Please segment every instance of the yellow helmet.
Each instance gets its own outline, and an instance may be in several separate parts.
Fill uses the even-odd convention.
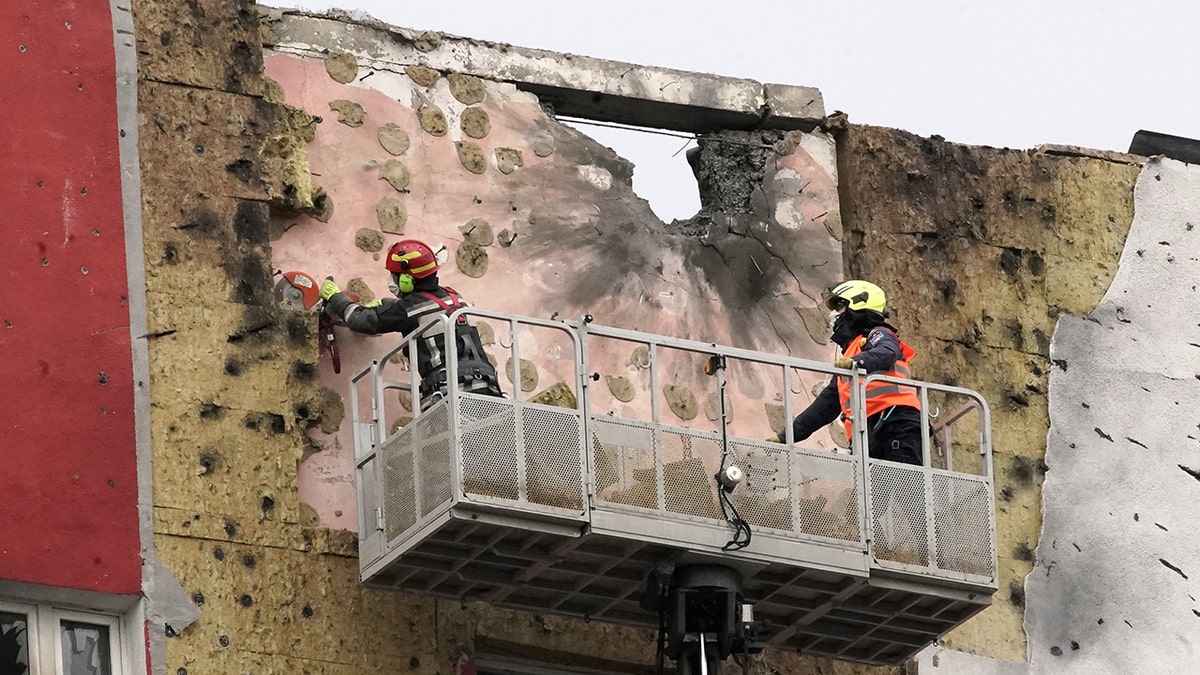
[[[886,311],[886,296],[881,288],[870,282],[859,280],[848,280],[835,286],[825,294],[825,304],[831,310],[838,310],[844,308],[855,311],[862,310],[872,311],[883,315]]]

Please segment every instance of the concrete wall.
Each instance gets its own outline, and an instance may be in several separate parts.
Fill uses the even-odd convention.
[[[1196,280],[1200,275],[1195,223],[1200,222],[1200,173],[1196,166],[1152,157],[1138,176],[1135,193],[1135,216],[1116,274],[1102,301],[1089,313],[1060,317],[1050,347],[1050,429],[1047,441],[1043,528],[1036,552],[1036,566],[1025,582],[1028,661],[1019,670],[953,653],[930,651],[925,660],[933,672],[974,673],[1089,673],[1165,672],[1190,666],[1196,659],[1195,624],[1198,614],[1193,581],[1197,542],[1190,530],[1197,491],[1196,420],[1198,361],[1193,352],[1200,341]]]
[[[44,465],[12,461],[32,485],[58,485],[84,519],[119,543],[99,576],[55,577],[3,553],[0,577],[137,593],[136,344],[119,300],[138,270],[114,267],[130,241],[144,245],[146,343],[150,386],[152,548],[146,545],[153,672],[452,673],[473,653],[537,655],[549,661],[638,673],[652,668],[652,633],[374,590],[359,585],[345,386],[316,351],[315,318],[275,306],[272,272],[300,268],[376,297],[386,292],[378,252],[395,238],[417,236],[446,246],[445,280],[481,306],[548,317],[593,314],[603,323],[816,358],[829,356],[820,287],[845,275],[871,278],[888,289],[896,323],[917,352],[916,376],[977,389],[993,404],[1001,583],[994,605],[923,655],[918,667],[943,672],[1120,672],[1171,667],[1190,658],[1192,544],[1182,520],[1200,468],[1189,457],[1195,333],[1194,270],[1195,170],[1179,163],[1056,147],[1017,151],[961,146],[891,130],[831,123],[829,134],[805,89],[694,75],[686,91],[631,90],[619,77],[630,65],[578,60],[421,32],[293,14],[262,18],[245,0],[139,0],[132,4],[138,65],[136,137],[140,154],[142,240],[121,210],[120,134],[60,134],[95,127],[98,109],[116,130],[114,94],[91,79],[116,81],[109,42],[74,37],[81,22],[28,5],[4,23],[74,41],[72,49],[48,54],[18,35],[14,53],[80,79],[33,78],[15,83],[64,104],[3,111],[24,162],[4,162],[0,188],[26,221],[64,223],[84,213],[100,235],[57,238],[38,227],[20,230],[3,267],[29,302],[5,305],[4,344],[47,353],[46,367],[27,357],[5,372],[43,413],[41,433],[13,430],[26,446],[53,453],[83,417],[63,411],[104,407],[106,418],[84,427],[107,451],[85,448]],[[548,113],[547,100],[560,109],[628,123],[643,119],[709,134],[694,161],[703,210],[690,220],[664,226],[629,188],[632,166]],[[782,393],[748,385],[732,401],[738,429],[770,429]],[[860,673],[865,669],[768,651],[759,661],[759,672]],[[383,342],[342,334],[346,373],[364,362]],[[106,470],[97,494],[84,471],[76,488],[59,468],[81,457]],[[682,360],[670,375],[703,408],[702,379]],[[561,377],[552,358],[530,357],[538,391]],[[613,353],[602,373],[639,385],[627,355]],[[81,279],[90,293],[69,318],[41,311],[79,293]],[[96,24],[100,6],[70,7]],[[640,389],[632,408],[664,394]],[[42,522],[49,531],[70,532],[75,523]],[[84,197],[79,156],[90,162]],[[48,111],[60,131],[45,137]],[[1176,288],[1169,304],[1155,293]]]
[[[80,1],[66,6],[18,0],[0,6],[0,46],[8,63],[0,72],[0,89],[7,93],[0,114],[5,139],[0,171],[0,203],[4,204],[5,244],[0,250],[0,274],[7,293],[0,310],[0,379],[6,384],[0,425],[0,462],[3,466],[3,516],[0,520],[0,580],[136,596],[141,589],[135,397],[135,379],[131,327],[131,295],[141,290],[129,287],[118,118],[118,73],[109,0]]]
[[[1196,661],[1196,623],[1200,616],[1194,581],[1200,544],[1192,529],[1200,477],[1197,407],[1200,402],[1200,294],[1195,286],[1200,274],[1200,167],[1152,157],[1139,176],[1135,193],[1136,215],[1118,271],[1102,302],[1087,317],[1061,317],[1051,347],[1050,411],[1043,530],[1037,553],[1038,567],[1027,581],[1029,652],[1033,672],[1164,671]]]
[[[279,36],[319,34],[332,47],[351,43],[362,52],[328,52],[301,42],[282,42],[264,64],[289,104],[323,118],[306,150],[329,209],[326,213],[281,219],[272,249],[274,267],[335,276],[344,287],[369,299],[389,295],[380,254],[401,237],[415,237],[445,249],[440,279],[483,308],[546,318],[594,316],[597,323],[824,359],[824,312],[815,308],[822,288],[836,279],[840,254],[828,228],[838,226],[833,140],[821,133],[731,133],[707,142],[696,159],[706,211],[690,221],[667,228],[630,189],[632,166],[586,136],[548,116],[535,97],[514,86],[459,72],[443,73],[423,66],[453,44],[448,38],[432,51],[421,51],[381,30],[373,47],[360,27],[291,15],[275,26]],[[347,378],[399,338],[364,338],[339,329],[343,375],[334,375],[328,361],[320,361],[319,374],[332,406],[313,435],[318,452],[307,454],[300,469],[300,497],[327,525],[354,530],[355,498],[351,427],[336,420],[348,398]],[[644,417],[651,394],[626,345],[621,352],[591,354],[608,387],[597,387],[594,405]],[[731,396],[734,426],[754,438],[779,425],[767,416],[782,396],[764,383],[743,380]],[[534,337],[526,354],[524,395],[534,395],[573,373],[572,365],[546,336]],[[692,360],[678,358],[666,369],[664,382],[691,404],[669,407],[699,422],[712,383]],[[636,396],[627,405],[609,392],[613,386],[629,386]]]
[[[154,542],[158,557],[179,591],[152,593],[157,610],[150,630],[166,644],[155,672],[449,673],[473,653],[534,655],[546,661],[639,673],[653,668],[654,636],[651,632],[373,590],[359,584],[348,425],[343,424],[345,385],[316,350],[315,317],[274,306],[272,271],[287,268],[334,275],[348,288],[378,296],[386,292],[379,250],[404,235],[447,245],[445,280],[480,305],[543,316],[578,316],[589,310],[605,323],[824,357],[824,312],[816,309],[820,288],[840,276],[834,156],[830,137],[794,128],[812,128],[811,106],[773,130],[747,131],[762,121],[767,86],[753,82],[751,101],[734,106],[739,128],[719,131],[698,158],[707,211],[671,231],[629,189],[629,163],[547,115],[535,97],[511,84],[440,66],[442,36],[318,21],[321,45],[288,39],[288,28],[314,24],[303,15],[279,16],[261,26],[271,51],[264,62],[257,7],[238,0],[201,3],[144,0],[133,5],[140,53],[139,107],[152,391]],[[765,434],[778,401],[761,388],[734,402],[738,418]],[[363,363],[382,342],[342,333],[344,375]],[[808,666],[846,673],[845,667],[769,652],[761,667],[789,673]],[[531,358],[542,388],[557,379],[553,358]],[[746,166],[727,180],[711,167],[721,163]],[[675,372],[682,388],[699,375],[681,365]],[[699,107],[709,111],[730,105],[704,96]],[[665,104],[688,109],[688,98],[675,96]],[[570,86],[542,83],[568,99]],[[706,92],[728,85],[716,77]]]
[[[302,527],[294,475],[304,438],[296,402],[315,395],[315,324],[305,317],[283,317],[273,306],[268,230],[271,208],[302,208],[311,201],[307,174],[289,173],[302,128],[287,109],[264,100],[257,8],[249,2],[220,1],[207,3],[135,2],[132,8],[139,55],[137,81],[152,425],[154,546],[165,573],[147,593],[153,610],[149,628],[154,672],[298,672],[288,658],[313,658],[330,649],[328,630],[309,638],[299,650],[286,628],[325,614],[330,587],[321,575],[300,573],[306,565],[325,571],[346,559],[326,554],[336,547],[325,534]],[[339,600],[350,611],[362,601]]]
[[[1042,517],[1041,485],[1045,473],[1051,363],[1050,344],[1059,315],[1087,316],[1100,300],[1118,268],[1119,255],[1134,213],[1133,188],[1142,158],[1053,147],[1024,151],[965,146],[888,129],[850,125],[837,137],[849,274],[875,280],[891,293],[893,315],[907,341],[918,351],[913,370],[916,377],[969,387],[985,395],[993,414],[1000,588],[993,605],[942,641],[945,646],[1001,659],[1024,661],[1026,648],[1023,626],[1026,605],[1025,578],[1033,571]]]

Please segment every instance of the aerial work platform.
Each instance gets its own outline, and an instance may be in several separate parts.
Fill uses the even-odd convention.
[[[361,579],[372,585],[650,628],[660,627],[661,617],[647,608],[648,581],[658,570],[708,565],[734,569],[745,604],[752,605],[758,641],[811,654],[875,664],[899,664],[988,605],[998,585],[989,411],[979,394],[965,389],[836,369],[830,364],[648,334],[578,322],[549,321],[466,308],[431,322],[353,376],[351,403],[355,428]],[[851,378],[853,419],[864,420],[863,387],[880,379],[917,390],[927,424],[923,467],[867,458],[865,425],[855,424],[849,448],[820,448],[758,440],[772,431],[760,410],[774,406],[779,419],[791,420],[810,388],[836,374]],[[415,371],[417,339],[447,330],[448,382],[455,383],[454,320],[467,315],[493,328],[497,369],[514,384],[504,398],[449,391],[421,404]],[[558,383],[531,396],[532,358]],[[723,486],[717,474],[737,479]]]

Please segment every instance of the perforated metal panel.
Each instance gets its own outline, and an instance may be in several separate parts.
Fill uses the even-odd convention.
[[[488,503],[513,502],[524,505],[582,512],[585,504],[584,493],[581,415],[575,410],[525,403],[509,399],[463,394],[459,399],[459,420],[463,467],[463,492],[470,497],[484,497]]]
[[[778,444],[753,444],[732,440],[729,445],[730,456],[728,463],[742,468],[744,476],[743,483],[728,496],[741,518],[756,530],[762,528],[791,532],[797,528],[793,500],[795,492],[792,476],[792,456],[788,449]]]
[[[900,563],[905,565],[930,566],[930,554],[927,533],[925,472],[918,467],[871,460],[869,466],[871,492],[871,508],[874,534],[873,553],[877,561]]]
[[[714,434],[648,424],[637,421],[603,416],[591,418],[592,448],[597,484],[597,500],[609,504],[651,510],[674,517],[709,523],[724,523],[725,517],[720,506],[713,476],[720,467],[721,442]]]
[[[631,507],[655,511],[664,515],[714,524],[726,522],[713,477],[720,467],[721,441],[715,434],[670,428],[656,428],[645,423],[608,416],[593,417],[590,422],[592,459],[595,473],[597,503],[620,508]],[[859,462],[856,457],[740,439],[730,439],[727,463],[741,467],[745,475],[744,483],[728,495],[739,517],[756,529],[768,529],[782,536],[817,537],[856,542],[863,541]],[[661,443],[661,471],[657,465],[656,442]]]
[[[386,540],[391,541],[408,531],[417,521],[417,505],[414,472],[415,464],[412,453],[393,446],[383,452],[384,462],[385,492],[383,502],[385,533]]]
[[[592,458],[595,475],[597,501],[618,505],[657,510],[659,506],[657,464],[653,426],[643,423],[606,417],[593,417],[590,421]]]
[[[987,478],[872,460],[869,467],[872,486],[873,553],[877,563],[886,568],[910,569],[914,566],[926,568],[923,573],[950,578],[977,578],[980,583],[993,583],[997,575],[991,484]],[[934,532],[927,532],[931,522]]]
[[[505,399],[464,396],[459,399],[459,433],[462,451],[463,475],[462,491],[467,494],[510,500],[518,498],[517,426],[514,405]]]
[[[712,477],[720,468],[720,440],[710,435],[662,426],[659,430],[658,438],[662,446],[664,510],[669,513],[706,519],[712,521],[723,521],[724,517],[717,500],[716,485]],[[653,474],[649,472],[647,477],[653,480]]]
[[[857,457],[834,454],[830,452],[794,450],[793,455],[796,474],[793,481],[800,517],[802,533],[845,541],[861,542],[864,538],[860,525],[862,521],[862,502],[859,488],[861,467]]]
[[[529,503],[582,511],[584,504],[583,463],[580,451],[581,427],[581,416],[572,410],[527,406],[522,411],[526,476],[524,497]]]
[[[987,535],[993,531],[990,483],[982,478],[938,473],[933,476],[933,518],[935,526],[936,567],[941,570],[990,578],[996,577],[996,553],[992,546],[993,537]]]
[[[859,465],[856,458],[822,451],[808,451],[798,448],[738,439],[730,442],[730,462],[742,468],[745,475],[744,483],[729,495],[740,516],[753,527],[788,531],[798,534],[848,541],[861,541],[861,501],[859,491]]]
[[[419,474],[419,489],[421,494],[420,515],[427,516],[450,500],[452,487],[451,453],[454,442],[449,429],[449,411],[446,402],[440,402],[429,414],[418,418],[412,425],[412,437],[410,443],[419,447],[421,451],[417,457]]]
[[[416,525],[420,518],[429,514],[449,501],[451,494],[450,438],[447,406],[441,402],[393,436],[380,450],[379,457],[382,462],[385,490],[383,505],[384,528],[387,541],[391,542]]]

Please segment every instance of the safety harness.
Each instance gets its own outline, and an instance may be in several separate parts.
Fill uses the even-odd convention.
[[[466,316],[461,315],[456,318],[455,330],[458,358],[458,380],[463,391],[500,396],[501,392],[496,371],[483,353],[481,338],[476,327],[468,322]],[[463,305],[460,296],[452,288],[442,287],[449,297],[449,301],[427,291],[418,291],[418,293],[438,305],[448,316]],[[421,392],[423,396],[444,390],[447,378],[445,367],[439,367],[421,380]]]

